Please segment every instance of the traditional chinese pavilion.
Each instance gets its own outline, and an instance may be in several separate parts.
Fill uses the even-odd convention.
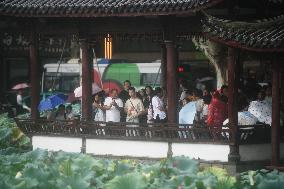
[[[261,156],[264,149],[269,151],[269,144],[261,145],[254,144],[244,145],[241,141],[241,137],[257,130],[264,134],[268,128],[242,128],[237,125],[236,93],[238,85],[240,65],[238,54],[244,51],[265,54],[273,65],[273,120],[271,130],[272,152],[264,157],[272,155],[272,166],[278,166],[280,157],[280,130],[279,126],[280,118],[279,95],[281,68],[283,68],[284,34],[283,16],[273,18],[258,22],[243,22],[218,19],[209,15],[199,12],[203,10],[223,12],[222,5],[229,9],[227,17],[237,20],[236,12],[238,8],[235,1],[211,0],[85,0],[41,0],[2,0],[0,4],[0,16],[5,22],[4,32],[20,32],[29,38],[24,44],[24,48],[28,48],[31,68],[30,72],[32,91],[32,119],[26,120],[18,120],[18,124],[24,132],[32,136],[52,135],[69,137],[74,136],[80,139],[73,141],[75,145],[84,152],[99,154],[112,154],[135,156],[134,152],[139,149],[136,156],[146,156],[150,154],[157,158],[172,155],[186,155],[211,161],[222,161],[237,164],[241,161],[251,161],[262,160]],[[92,81],[91,70],[92,49],[96,44],[101,39],[110,34],[114,40],[132,39],[149,40],[161,46],[162,73],[167,91],[168,103],[168,124],[154,127],[145,127],[127,128],[119,123],[116,127],[110,126],[102,127],[95,123],[90,123],[92,107],[91,96]],[[210,135],[210,131],[203,127],[190,127],[186,129],[181,129],[176,126],[177,120],[177,78],[178,44],[186,40],[191,40],[192,36],[208,38],[228,46],[229,122],[231,126],[227,129],[223,129],[221,138],[215,138],[205,139],[201,137],[206,133]],[[82,114],[83,120],[79,123],[74,124],[58,125],[38,120],[38,112],[37,108],[40,98],[39,50],[44,45],[46,36],[75,36],[79,39],[82,52]],[[118,152],[111,148],[117,141],[121,142],[121,149],[133,149],[130,154]],[[106,145],[109,151],[103,152],[93,147],[97,145]],[[33,137],[34,144],[41,144],[39,138]],[[134,132],[143,132],[145,136],[136,136]],[[264,5],[258,9],[258,14],[264,9]],[[212,9],[221,5],[221,9]],[[178,133],[183,133],[184,137],[180,137]],[[126,145],[122,140],[128,140]],[[53,138],[53,142],[57,140]]]
[[[229,97],[229,103],[228,107],[234,110],[229,110],[229,116],[232,125],[237,125],[237,121],[238,119],[235,108],[237,107],[236,101],[237,97],[238,83],[240,79],[240,71],[242,64],[240,67],[239,56],[240,52],[247,51],[256,52],[260,54],[265,54],[267,59],[271,61],[273,74],[272,79],[272,127],[271,131],[272,155],[272,165],[275,166],[279,165],[280,153],[280,104],[280,94],[281,82],[283,86],[283,78],[284,42],[284,15],[255,22],[238,22],[229,20],[219,19],[209,16],[207,18],[203,26],[203,30],[206,36],[219,43],[222,43],[229,47],[228,54],[228,73]]]

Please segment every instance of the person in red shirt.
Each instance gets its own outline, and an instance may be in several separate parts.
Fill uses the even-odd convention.
[[[227,115],[227,104],[223,101],[221,100],[221,96],[219,92],[215,91],[212,97],[211,103],[209,104],[208,111],[207,125],[210,127],[221,129],[224,121],[226,119]]]

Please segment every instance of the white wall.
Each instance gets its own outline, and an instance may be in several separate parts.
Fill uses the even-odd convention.
[[[241,161],[245,161],[260,160],[270,160],[272,155],[271,150],[271,144],[253,144],[251,145],[240,145],[239,150],[241,158]],[[283,158],[284,158],[284,143],[281,143],[280,148],[280,157]]]
[[[91,153],[95,155],[103,155],[124,156],[138,157],[159,158],[163,158],[167,157],[168,146],[168,142],[137,141],[112,140],[98,139],[87,139],[86,142],[86,153]]]
[[[197,159],[199,159],[207,161],[216,161],[227,162],[228,160],[228,156],[230,149],[229,150],[229,145],[207,144],[200,144],[180,143],[174,143],[173,142],[172,147],[173,156],[182,156],[182,155]]]
[[[111,140],[101,139],[86,139],[86,153],[90,153],[96,155],[128,156],[132,157],[163,158],[167,157],[168,149],[168,142],[138,141]],[[229,145],[207,144],[172,143],[172,148],[173,156],[188,156],[192,158],[199,159],[206,161],[215,161],[226,162],[228,161]],[[60,150],[68,152],[81,152],[82,142],[81,138],[64,137],[42,136],[32,136],[33,149],[40,148],[54,151],[58,151]],[[240,150],[241,161],[252,161],[271,160],[271,144],[253,144],[251,145],[240,145],[239,152]],[[284,158],[284,143],[281,143],[280,150],[280,154],[281,158]]]
[[[57,151],[61,150],[67,152],[81,152],[82,143],[82,139],[81,138],[77,138],[57,137],[39,136],[34,136],[32,137],[32,141],[33,149],[39,148],[53,151]]]

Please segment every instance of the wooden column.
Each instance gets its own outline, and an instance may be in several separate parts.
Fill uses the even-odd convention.
[[[85,38],[81,41],[82,57],[82,103],[82,120],[89,121],[92,119],[92,74],[92,65],[90,59],[91,61],[91,50],[88,42]]]
[[[162,88],[166,89],[167,85],[167,50],[165,44],[161,44],[161,72],[160,83]]]
[[[281,70],[281,74],[280,78],[282,78],[281,81],[281,104],[282,106],[280,107],[284,107],[284,70],[283,66],[284,68],[283,64]]]
[[[39,77],[40,69],[40,65],[38,53],[39,48],[38,41],[39,40],[38,35],[35,31],[32,31],[30,35],[30,45],[29,49],[30,61],[30,69],[31,91],[31,116],[32,119],[37,119],[39,116],[38,106],[40,101],[40,75]]]
[[[176,102],[177,96],[177,66],[175,52],[175,46],[173,42],[174,41],[165,41],[167,52],[167,88],[168,108],[168,122],[171,123],[177,123],[177,118],[176,114],[177,110],[177,100]]]
[[[4,87],[6,78],[4,78],[4,68],[3,64],[4,65],[2,53],[3,51],[0,47],[0,52],[1,50],[0,55],[0,103],[1,101],[1,100],[4,96],[5,89]]]
[[[239,79],[237,62],[238,58],[238,53],[237,49],[232,48],[228,48],[228,113],[230,132],[230,152],[228,158],[229,161],[234,162],[238,162],[240,159],[239,151],[238,124],[238,119],[237,100],[238,86],[237,86]]]
[[[272,81],[272,119],[271,134],[272,154],[271,165],[273,166],[277,166],[279,165],[280,153],[280,137],[279,133],[280,129],[279,130],[280,122],[280,98],[279,87],[280,71],[280,67],[279,62],[275,61],[273,61],[272,66],[272,74],[273,72]]]

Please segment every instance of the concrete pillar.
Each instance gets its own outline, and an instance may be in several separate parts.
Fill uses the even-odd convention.
[[[32,98],[31,105],[31,118],[33,119],[37,119],[39,116],[38,106],[40,101],[40,74],[39,76],[40,70],[40,65],[38,52],[39,48],[38,42],[39,38],[37,33],[34,31],[33,30],[30,34],[30,45],[29,50],[31,69],[30,73],[31,87],[31,100]]]

